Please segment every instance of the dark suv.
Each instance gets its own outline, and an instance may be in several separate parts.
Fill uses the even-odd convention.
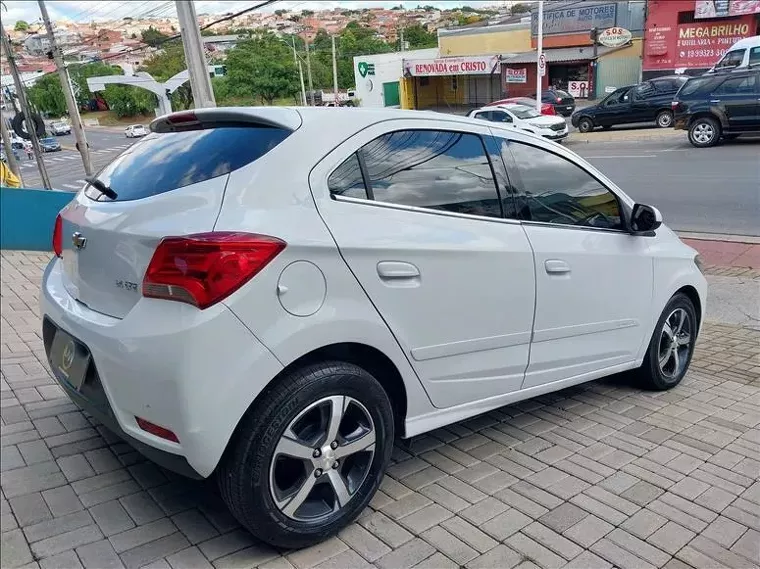
[[[553,105],[555,113],[567,117],[572,115],[576,107],[576,103],[574,97],[566,91],[553,88],[542,92],[541,99],[543,103],[547,103]]]
[[[671,103],[675,94],[687,81],[688,77],[677,75],[655,78],[638,84],[619,88],[595,105],[581,109],[573,114],[571,122],[581,132],[588,132],[597,127],[609,128],[614,125],[635,123],[654,122],[661,128],[668,128],[673,126],[673,115],[671,109]]]
[[[689,140],[694,147],[707,147],[716,145],[722,138],[732,139],[744,134],[760,135],[760,69],[739,72],[726,72],[691,78],[679,91],[672,102],[676,129],[687,130]]]

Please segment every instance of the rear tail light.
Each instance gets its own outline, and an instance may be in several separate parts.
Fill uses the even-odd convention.
[[[557,115],[556,111],[552,105],[546,105],[544,108],[543,114],[550,115]]]
[[[54,227],[52,243],[53,249],[56,256],[60,258],[62,257],[63,248],[62,231],[62,219],[60,213],[56,218]]]
[[[137,424],[142,430],[161,438],[172,442],[179,443],[178,438],[175,433],[168,429],[155,424],[139,417],[135,417]]]
[[[159,244],[149,264],[142,286],[142,296],[185,302],[204,309],[224,299],[237,290],[257,274],[286,247],[286,242],[273,237],[237,232],[213,232],[182,237],[165,237]]]

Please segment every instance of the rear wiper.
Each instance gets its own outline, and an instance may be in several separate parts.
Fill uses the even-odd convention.
[[[117,200],[117,193],[111,188],[95,177],[85,178],[84,180],[107,197],[113,200]]]

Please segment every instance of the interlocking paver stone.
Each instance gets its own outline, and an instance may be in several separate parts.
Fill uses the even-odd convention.
[[[589,383],[508,406],[437,430],[393,447],[393,465],[369,507],[354,524],[323,544],[297,552],[278,551],[255,540],[232,517],[210,484],[187,481],[156,466],[70,403],[48,373],[37,315],[37,289],[48,255],[3,251],[0,255],[0,429],[0,527],[2,531],[2,567],[79,568],[144,567],[154,569],[257,567],[261,569],[317,569],[489,567],[531,569],[554,567],[641,569],[651,566],[679,569],[722,565],[736,569],[760,565],[760,412],[760,331],[705,322],[690,373],[679,387],[667,392],[643,392],[615,379]]]

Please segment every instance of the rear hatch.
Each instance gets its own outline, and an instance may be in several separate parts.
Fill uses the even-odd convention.
[[[95,311],[122,319],[141,298],[141,284],[147,267],[162,237],[185,235],[212,231],[220,210],[230,172],[246,166],[260,159],[301,125],[300,115],[292,109],[203,109],[190,113],[177,113],[158,119],[151,125],[153,132],[131,147],[102,170],[95,178],[61,213],[61,236],[65,286],[72,297]]]

